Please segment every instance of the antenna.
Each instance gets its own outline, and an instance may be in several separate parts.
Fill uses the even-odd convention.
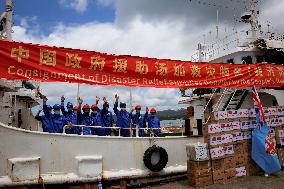
[[[217,8],[217,19],[216,32],[216,38],[219,39],[219,11]]]

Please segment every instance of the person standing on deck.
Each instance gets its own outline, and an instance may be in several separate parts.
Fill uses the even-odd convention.
[[[43,113],[45,114],[40,116],[40,114],[42,110],[41,107],[38,111],[35,117],[38,121],[41,121],[43,130],[43,132],[52,132],[52,128],[53,128],[51,119],[51,115],[52,107],[50,105],[46,105],[45,110],[44,112],[47,111],[50,113]]]
[[[91,121],[92,119],[91,125],[94,126],[102,126],[102,121],[100,113],[100,109],[98,107],[99,97],[96,96],[96,104],[93,104],[91,107],[92,112],[91,113]],[[95,129],[91,129],[93,130],[93,134],[96,134],[100,136],[104,136],[103,128],[93,128]]]
[[[36,116],[36,119],[41,121],[43,124],[43,130],[44,132],[55,133],[62,133],[63,128],[65,124],[69,124],[65,118],[61,115],[60,114],[60,106],[59,104],[55,104],[53,107],[53,109],[54,113],[51,112],[51,107],[47,105],[46,104],[47,100],[46,96],[43,96],[43,108],[44,116],[39,116],[39,112]]]
[[[64,105],[65,98],[63,95],[61,98],[61,111],[66,120],[74,125],[78,125],[77,114],[78,113],[73,110],[73,104],[70,102],[68,102],[66,107],[67,109],[67,111],[65,110]],[[71,127],[66,128],[65,132],[68,134],[79,134],[80,129],[78,127],[74,126],[69,126]]]
[[[77,111],[78,124],[88,126],[90,126],[92,122],[92,119],[90,115],[90,106],[87,104],[84,105],[82,109],[83,110],[83,114],[82,115],[81,108],[83,101],[81,98],[78,98],[78,113]],[[83,135],[92,135],[93,133],[93,129],[92,129],[88,127],[84,127],[83,130]]]
[[[102,123],[102,126],[107,127],[112,127],[113,125],[113,116],[111,111],[109,111],[109,104],[106,99],[107,98],[103,97],[103,101],[104,101],[103,105],[103,109],[100,112],[101,119]],[[113,130],[109,129],[108,130],[107,128],[103,129],[103,131],[105,133],[100,133],[101,131],[100,130],[102,129],[99,129],[98,134],[99,132],[100,134],[99,135],[103,134],[105,136],[111,135],[111,131]]]
[[[126,104],[124,103],[120,103],[120,111],[118,111],[118,103],[119,97],[116,93],[115,98],[115,102],[113,110],[117,117],[117,127],[120,127],[121,129],[121,136],[126,137],[130,137],[130,126],[131,122],[130,113],[126,111]]]
[[[137,127],[139,130],[139,137],[144,137],[145,135],[144,127],[145,129],[146,127],[146,123],[148,116],[148,107],[146,107],[146,111],[144,115],[141,114],[141,107],[140,105],[136,105],[135,108],[136,113],[133,115],[131,111],[131,117],[133,121],[134,124],[133,125],[134,129],[133,127],[133,136],[136,136],[136,125],[139,127]]]
[[[161,132],[160,127],[160,121],[156,114],[156,110],[155,108],[151,108],[150,113],[151,114],[148,119],[148,127],[149,129],[153,129],[152,132],[155,135],[153,136],[158,136],[156,137],[160,136]]]
[[[61,106],[59,104],[55,104],[53,107],[53,112],[54,112],[51,117],[52,117],[52,120],[55,132],[58,133],[62,133],[63,129],[64,126],[68,124],[68,125],[72,125],[70,121],[69,123],[66,118],[62,115],[60,114]]]
[[[96,117],[98,112],[100,112],[100,108],[99,110],[98,105],[100,99],[97,95],[96,98],[96,103],[91,106],[91,111],[92,109],[91,116],[92,117]]]

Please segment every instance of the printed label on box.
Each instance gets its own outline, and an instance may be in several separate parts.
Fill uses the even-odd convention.
[[[249,109],[249,117],[253,118],[257,116],[256,115],[255,109]]]
[[[251,121],[242,121],[241,124],[241,129],[245,130],[249,129],[250,125],[251,125]]]
[[[241,118],[248,118],[249,116],[249,110],[247,109],[239,109],[238,112],[238,117]]]
[[[224,146],[223,149],[225,155],[229,155],[234,154],[234,150],[233,145],[228,145],[230,146]]]
[[[208,126],[208,133],[217,133],[221,132],[221,125],[219,124],[211,124],[209,125]]]
[[[227,113],[227,118],[233,118],[231,119],[238,118],[238,110],[228,110]]]
[[[284,130],[278,130],[278,135],[280,138],[284,138]]]
[[[278,114],[278,109],[276,108],[268,108],[268,115],[273,116],[279,115]]]
[[[227,111],[217,111],[219,112],[214,112],[214,116],[215,120],[223,120],[227,118]]]
[[[284,108],[278,108],[278,115],[281,115],[279,116],[284,115]]]
[[[238,167],[240,168],[236,168],[236,177],[246,176],[246,171],[245,167]]]
[[[211,158],[215,158],[224,156],[224,151],[223,147],[216,147],[218,148],[214,148],[210,149]]]
[[[283,146],[284,144],[284,138],[281,138],[280,141],[281,146]]]

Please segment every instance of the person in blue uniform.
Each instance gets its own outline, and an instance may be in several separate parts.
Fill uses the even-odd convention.
[[[113,110],[117,117],[117,127],[120,127],[121,129],[121,136],[126,137],[130,137],[130,126],[131,122],[130,113],[126,111],[126,104],[124,103],[120,103],[120,112],[118,109],[118,103],[119,97],[116,93],[115,98],[115,102]]]
[[[161,132],[160,127],[160,121],[158,117],[157,118],[156,110],[155,108],[151,108],[150,112],[150,116],[148,118],[148,127],[149,129],[153,129],[152,132],[154,135],[155,136],[160,136]]]
[[[71,125],[71,123],[67,121],[67,120],[64,116],[60,114],[61,108],[62,107],[58,104],[55,104],[53,107],[53,112],[54,112],[51,117],[52,117],[52,121],[55,133],[62,133],[63,129],[64,126],[67,125]]]
[[[35,117],[36,120],[37,118],[37,120],[42,122],[43,133],[44,132],[52,132],[52,128],[53,128],[51,119],[51,115],[52,107],[50,105],[46,105],[45,109],[49,112],[46,116],[46,114],[40,116],[40,114],[42,110],[43,109],[39,109]]]
[[[83,114],[81,111],[81,108],[83,101],[80,97],[78,100],[78,113],[77,111],[78,124],[81,125],[91,126],[92,122],[92,119],[90,115],[90,106],[87,104],[84,105],[82,109],[83,110]],[[85,128],[81,129],[83,133],[83,135],[92,135],[94,130],[89,127],[83,127]]]
[[[140,127],[138,134],[139,132],[139,137],[144,137],[145,135],[144,127],[145,128],[146,128],[146,124],[148,116],[148,107],[146,107],[146,112],[143,116],[141,113],[141,107],[140,105],[136,105],[135,108],[136,113],[134,114],[131,113],[131,117],[133,122],[133,136],[136,136],[136,124],[139,129]]]
[[[64,104],[65,98],[63,95],[61,98],[61,111],[63,115],[68,122],[72,123],[72,125],[78,125],[77,114],[77,112],[73,110],[73,104],[70,102],[68,102],[66,108],[67,108],[67,112],[65,109]],[[65,132],[68,134],[79,134],[80,128],[76,126],[71,126],[67,128],[66,127]]]
[[[91,116],[91,117],[96,116],[97,116],[97,113],[100,112],[100,108],[99,110],[98,105],[100,99],[97,95],[96,97],[96,103],[91,106],[91,111],[92,109]]]
[[[102,122],[101,113],[98,108],[97,104],[93,104],[91,107],[92,110],[91,117],[92,122],[91,123],[92,126],[103,126]],[[104,136],[105,134],[104,130],[106,129],[102,128],[94,128],[93,130],[93,134],[99,135],[100,136]]]
[[[104,101],[103,105],[103,109],[100,112],[101,120],[102,122],[102,126],[107,127],[112,127],[113,125],[113,116],[111,111],[109,111],[109,104],[104,96],[103,101]],[[105,136],[111,135],[112,130],[107,128],[106,127],[103,131],[103,133],[101,133],[98,135],[103,134],[101,135]]]
[[[51,107],[46,104],[46,103],[48,99],[44,96],[43,99],[43,108],[44,116],[39,117],[39,112],[38,115],[35,117],[39,120],[42,121],[43,125],[43,130],[44,132],[55,133],[61,133],[65,124],[69,124],[65,118],[61,115],[60,114],[60,108],[61,108],[59,104],[55,104],[53,107],[53,111],[54,113],[51,112]]]

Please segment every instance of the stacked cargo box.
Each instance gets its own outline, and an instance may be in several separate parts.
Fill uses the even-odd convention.
[[[203,159],[197,156],[202,156],[203,153],[195,147],[188,145],[187,147],[188,161],[188,174],[189,182],[192,186],[201,187],[209,185],[210,181],[210,176],[212,184],[221,183],[227,183],[239,177],[255,175],[259,173],[263,173],[256,163],[251,158],[252,144],[251,140],[252,132],[257,126],[255,111],[254,109],[240,109],[238,110],[233,110],[221,111],[212,113],[210,121],[203,126],[204,144],[198,144],[203,146],[207,144],[209,154],[207,158],[203,157]],[[281,165],[284,166],[284,107],[273,107],[271,108],[264,108],[265,113],[268,125],[272,130],[273,135],[275,135],[276,142],[278,149],[278,155]],[[211,169],[211,175],[209,172]]]
[[[231,110],[215,112],[211,115],[211,121],[204,126],[204,131],[205,135],[204,138],[209,147],[210,157],[211,157],[212,169],[213,183],[225,183],[230,182],[238,177],[254,174],[260,169],[255,168],[255,165],[251,159],[251,131],[256,125],[255,119],[255,115],[254,111],[245,109],[241,109],[239,110]]]
[[[188,144],[186,147],[188,160],[187,163],[187,172],[188,180],[190,185],[197,188],[202,187],[208,186],[213,184],[212,179],[211,163],[208,155],[208,151],[207,144],[203,143],[197,143],[193,144]]]

